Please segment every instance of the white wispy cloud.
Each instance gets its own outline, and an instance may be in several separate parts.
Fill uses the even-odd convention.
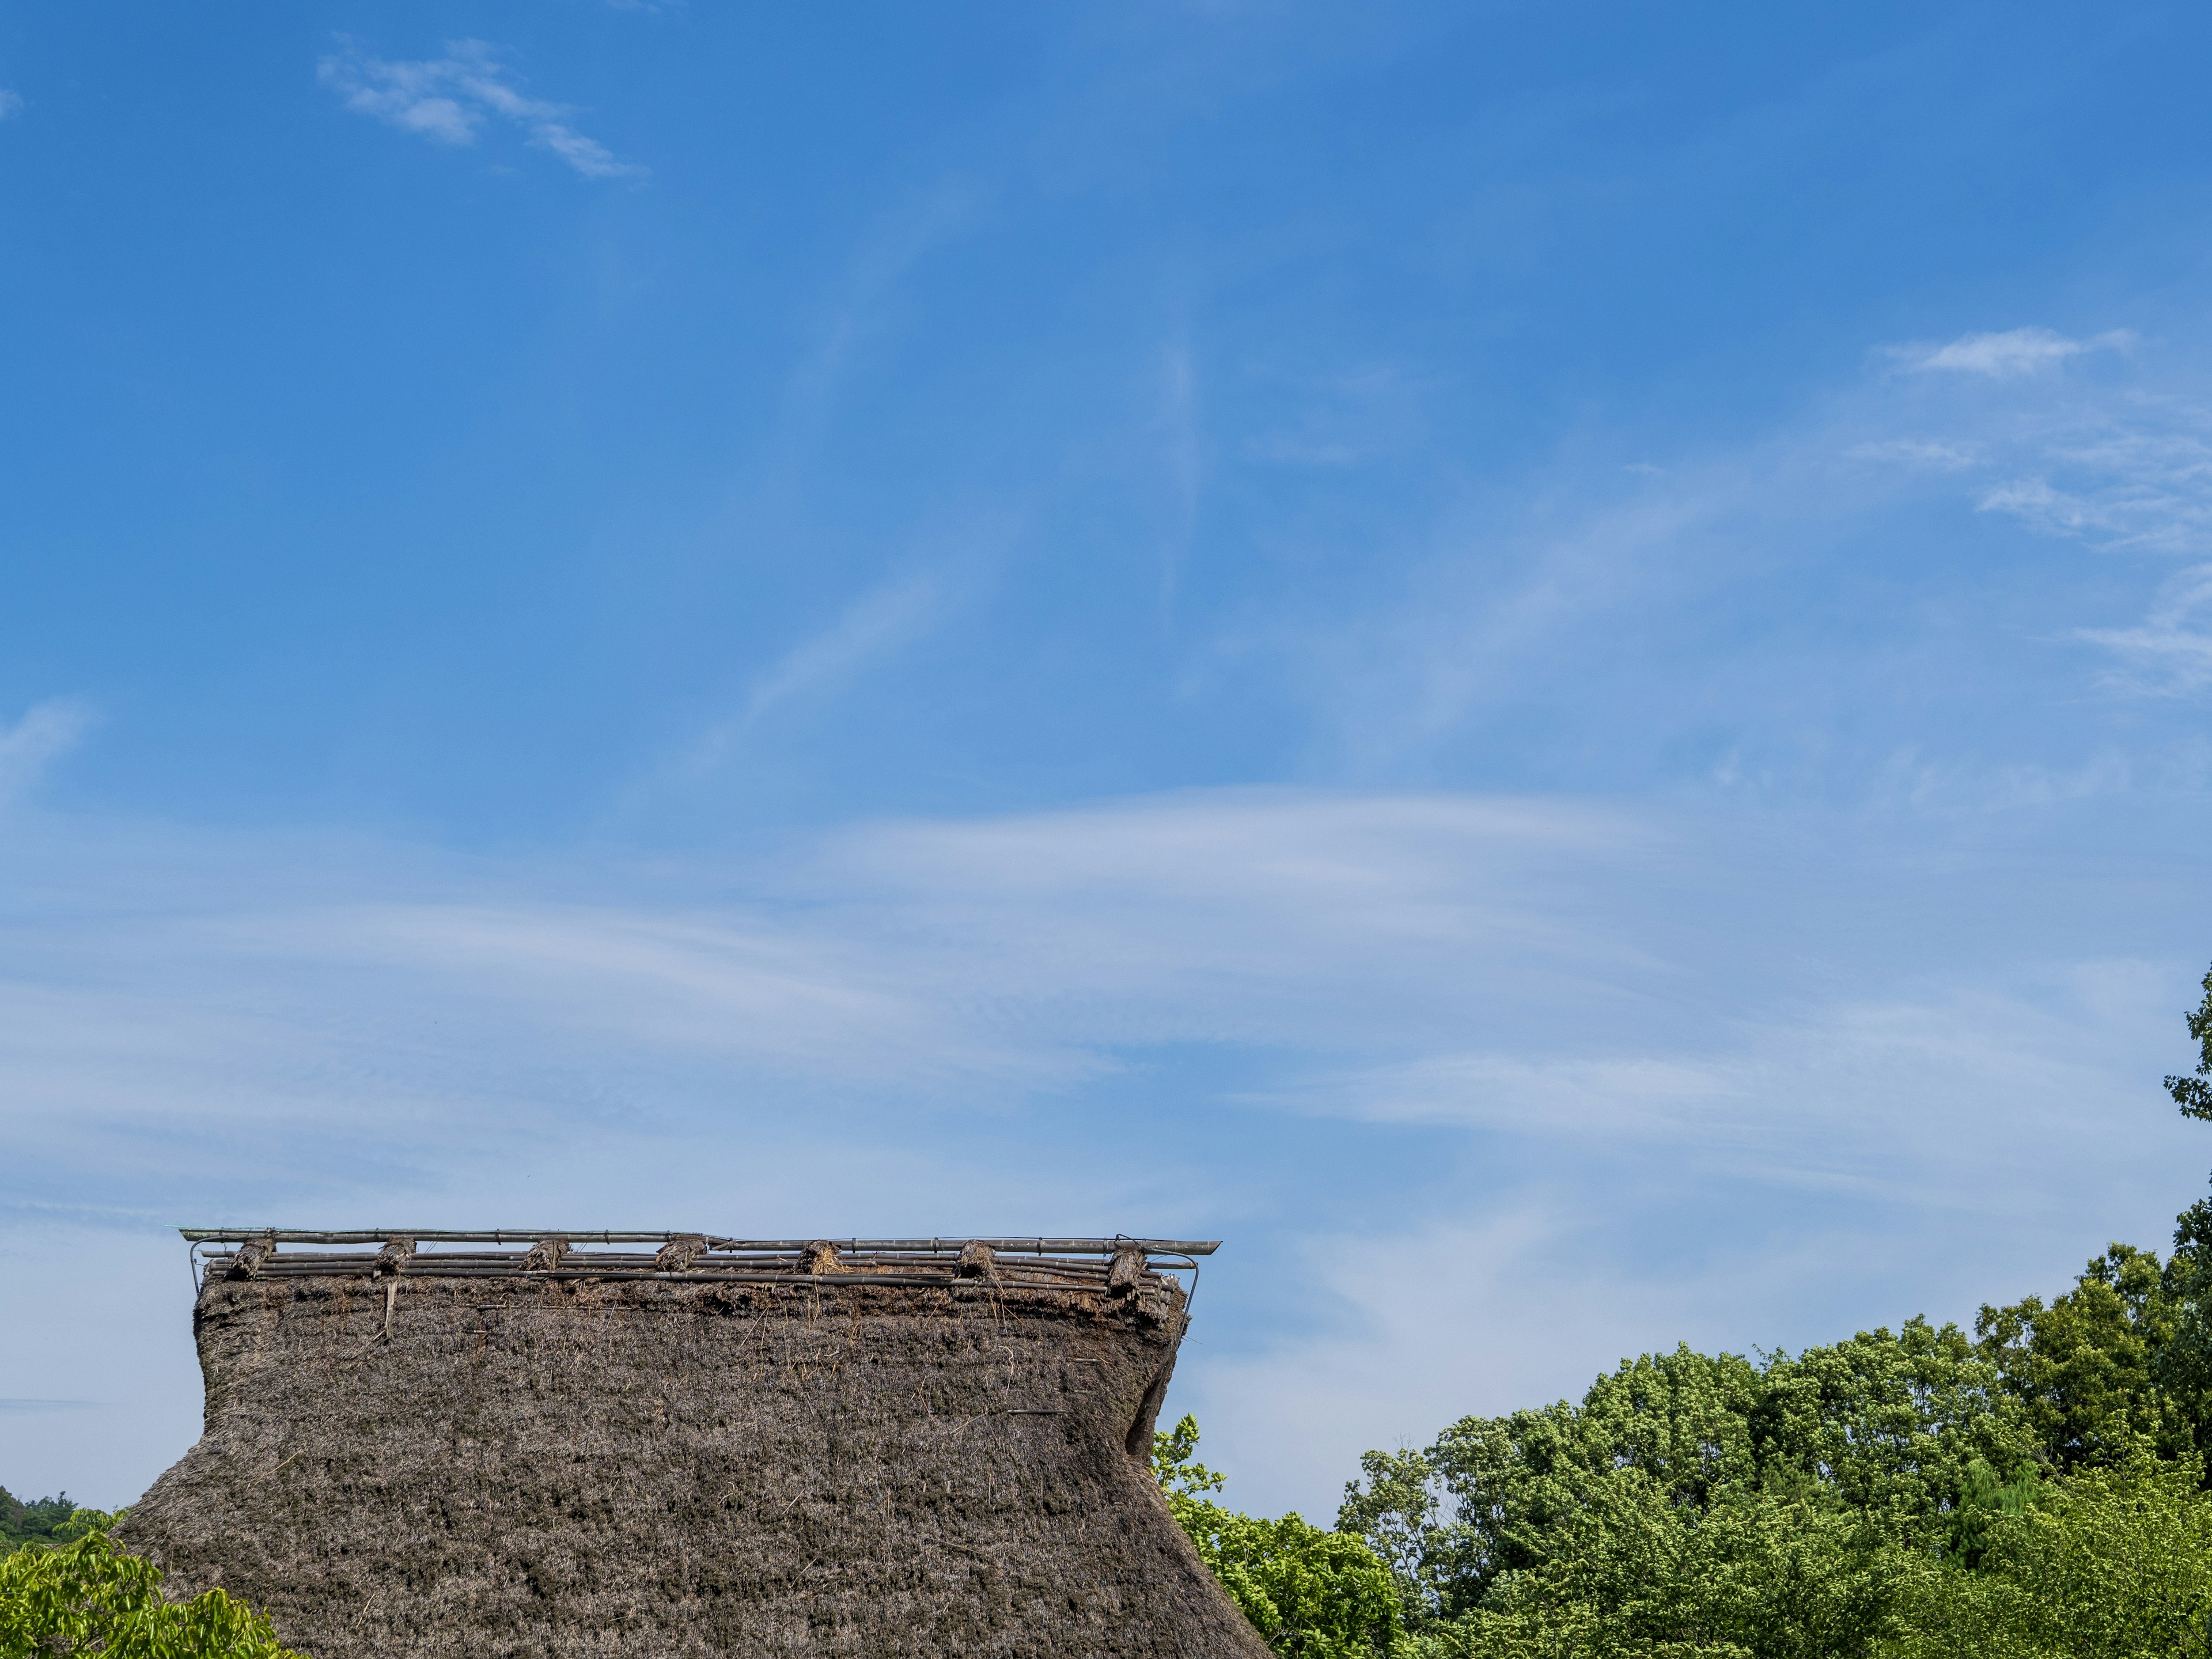
[[[1969,441],[1949,441],[1925,439],[1901,438],[1869,441],[1853,446],[1846,452],[1851,459],[1897,462],[1941,471],[1959,471],[1975,465],[1982,458],[1979,447]]]
[[[1990,404],[1968,404],[1952,412],[1960,431],[1941,438],[1893,439],[1862,444],[1854,454],[1964,475],[1977,511],[2010,518],[2041,535],[2078,541],[2100,552],[2191,562],[2158,579],[2142,621],[2131,626],[2076,626],[2070,636],[2112,653],[2118,665],[2103,678],[2107,690],[2154,696],[2196,694],[2212,688],[2212,407],[2203,398],[2150,386],[2124,384],[2093,391],[2009,388]],[[2024,330],[2009,336],[1972,336],[1958,347],[2037,334],[2043,360],[2132,337],[2118,331],[2084,343]]]
[[[2014,384],[1947,407],[1950,432],[1864,440],[1847,452],[1856,459],[1900,463],[1924,472],[1960,475],[1977,511],[2012,519],[2038,534],[2078,541],[2098,551],[2202,561],[2212,549],[2212,409],[2199,398],[2137,383],[2085,389],[2049,380],[2033,387]],[[2196,692],[2212,685],[2212,641],[2197,620],[2207,605],[2203,566],[2194,566],[2161,580],[2142,623],[2131,627],[2076,626],[2070,636],[2114,653],[2120,666],[2103,678],[2110,690],[2162,695]],[[2123,329],[2076,340],[2039,327],[1966,336],[1946,345],[1895,347],[1891,354],[1916,370],[1944,371],[1993,382],[2021,382],[2040,370],[2094,350],[2130,349],[2136,337]],[[2069,793],[2063,780],[2017,781],[2003,793],[2037,800]],[[1878,405],[1861,411],[1861,420],[1894,418]],[[2107,757],[2097,764],[2107,773],[2116,763]]]
[[[951,604],[946,572],[933,569],[902,574],[888,579],[860,595],[826,628],[795,645],[755,675],[736,714],[714,724],[693,745],[679,769],[684,776],[696,780],[722,766],[737,744],[773,711],[793,701],[841,686],[936,626]]]
[[[551,881],[350,898],[324,878],[289,899],[256,872],[212,872],[205,902],[130,919],[136,900],[111,879],[85,894],[109,919],[27,935],[19,925],[10,956],[52,970],[0,988],[0,1042],[11,1054],[15,1099],[44,1109],[93,1098],[118,1122],[160,1109],[160,1079],[297,1049],[228,1112],[357,1085],[343,1055],[374,1045],[362,1011],[381,1008],[404,1031],[447,1028],[459,1053],[629,1055],[921,1106],[922,1099],[1060,1089],[1110,1068],[1121,1044],[1249,1042],[1308,1057],[1295,1083],[1253,1103],[1367,1121],[1660,1139],[1735,1126],[1751,1137],[1729,1154],[1781,1166],[1783,1143],[1823,1125],[1819,1149],[1789,1155],[1834,1173],[1863,1173],[1896,1146],[1933,1087],[1943,1098],[2003,1103],[2026,1123],[2026,1101],[2087,1086],[2064,1056],[2064,1021],[2014,999],[1841,1001],[1775,960],[1733,964],[1715,941],[1771,926],[1777,906],[1814,937],[1869,905],[1920,915],[1938,902],[1970,938],[1972,906],[2009,903],[2004,870],[1991,864],[1985,890],[1937,900],[1936,890],[1863,861],[1830,869],[1821,894],[1790,890],[1797,860],[1815,850],[1801,826],[1765,839],[1753,823],[1698,827],[1570,803],[1457,795],[1348,795],[1216,790],[1024,817],[882,823],[830,836],[720,902],[649,892],[591,899]],[[1786,1082],[1794,1066],[1859,1082],[1807,1095]],[[194,1032],[206,1020],[206,1054],[187,1064]],[[137,860],[169,881],[174,856]]]
[[[833,288],[817,343],[797,366],[788,389],[787,423],[811,434],[825,421],[866,341],[887,328],[907,278],[933,253],[973,223],[986,198],[975,181],[949,177],[908,195],[876,219],[855,248],[841,283]]]
[[[1972,1316],[1960,1285],[2029,1283],[2043,1264],[1975,1258],[1965,1271],[1916,1252],[1918,1241],[1803,1226],[1752,1252],[1637,1259],[1612,1249],[1605,1204],[1565,1180],[1498,1202],[1464,1218],[1412,1227],[1388,1237],[1318,1228],[1277,1271],[1322,1317],[1274,1340],[1179,1368],[1176,1383],[1206,1431],[1202,1454],[1229,1477],[1226,1502],[1266,1513],[1297,1503],[1308,1520],[1327,1527],[1363,1451],[1423,1446],[1464,1415],[1494,1415],[1582,1396],[1594,1377],[1636,1354],[1671,1352],[1679,1341],[1708,1352],[1802,1345],[1926,1312],[1939,1319]],[[1808,1285],[1833,1281],[1843,1259],[1869,1290],[1826,1329],[1796,1317]]]
[[[11,118],[20,114],[24,106],[24,101],[20,94],[6,88],[0,88],[0,121]]]
[[[2113,651],[2123,661],[2124,679],[2130,688],[2166,694],[2194,693],[2212,687],[2212,564],[2190,568],[2169,580],[2143,623],[2127,629],[2085,629],[2078,631],[2081,638]]]
[[[1657,476],[1634,473],[1626,489],[1542,484],[1510,507],[1464,512],[1432,537],[1449,550],[1424,562],[1406,584],[1410,594],[1389,605],[1317,617],[1288,628],[1274,643],[1298,679],[1310,688],[1347,769],[1382,775],[1414,763],[1499,700],[1528,692],[1533,677],[1587,650],[1609,655],[1620,619],[1680,599],[1686,587],[1719,586],[1743,559],[1744,521],[1790,516],[1793,532],[1823,539],[1834,534],[1812,509],[1828,487],[1795,436],[1741,454],[1688,463]]]
[[[1767,1339],[1902,1313],[1870,1258],[1918,1252],[2002,1285],[2174,1208],[2171,1162],[2187,1136],[2154,1083],[2193,963],[2110,963],[2099,953],[2174,932],[2170,896],[2121,866],[2110,882],[2053,883],[1975,839],[1966,859],[1870,849],[1862,823],[1683,818],[1537,798],[1211,790],[1035,814],[853,825],[774,861],[626,869],[439,861],[350,844],[320,855],[21,821],[0,844],[11,878],[0,905],[0,1247],[70,1293],[10,1304],[11,1328],[34,1336],[182,1279],[155,1223],[389,1217],[823,1231],[1218,1227],[1247,1292],[1207,1288],[1178,1386],[1221,1401],[1243,1390],[1246,1476],[1270,1508],[1331,1497],[1371,1419],[1262,1460],[1267,1425],[1310,1420],[1337,1390],[1392,1389],[1439,1418],[1534,1376],[1459,1370],[1467,1345],[1421,1332],[1325,1259],[1425,1262],[1431,1240],[1510,1262],[1567,1233],[1581,1242],[1538,1283],[1675,1285],[1643,1322],[1607,1326],[1601,1296],[1562,1346],[1557,1302],[1461,1285],[1489,1349],[1541,1354],[1540,1374],[1588,1372],[1585,1342]],[[124,1500],[193,1433],[182,1341],[160,1370],[65,1365],[46,1392],[100,1398],[101,1376],[132,1376],[119,1407],[160,1428],[82,1455],[85,1482]],[[1668,1269],[1637,1255],[1636,1205],[1665,1208],[1664,1237],[1710,1260],[1771,1265],[1832,1194],[1846,1232],[1819,1275]],[[1297,1274],[1324,1299],[1267,1367],[1253,1365],[1255,1283]],[[1310,1261],[1311,1182],[1327,1185],[1331,1246]],[[125,1253],[40,1243],[90,1231],[141,1234]],[[1156,1056],[1181,1044],[1237,1064],[1164,1074]],[[1463,1157],[1467,1179],[1424,1184],[1426,1165]],[[2024,940],[2018,893],[2045,894]],[[1919,941],[1905,977],[1886,939]],[[2129,1123],[2085,1147],[2081,1122]]]
[[[941,582],[933,574],[925,572],[890,579],[859,597],[828,629],[795,647],[757,676],[748,693],[741,719],[750,726],[775,707],[796,696],[843,680],[875,659],[925,631],[941,612],[945,600]]]
[[[619,160],[601,143],[570,125],[574,107],[528,96],[519,88],[498,48],[478,40],[448,41],[444,58],[423,60],[386,60],[371,55],[342,36],[341,51],[320,59],[318,76],[341,95],[346,107],[438,143],[458,146],[471,144],[492,117],[511,123],[526,134],[531,143],[552,153],[586,179],[642,178],[649,170]]]
[[[75,746],[96,720],[91,705],[74,698],[47,700],[33,707],[11,725],[0,722],[0,806],[27,792],[52,762]]]
[[[2045,533],[2081,538],[2106,550],[2133,550],[2190,557],[2212,549],[2212,412],[2193,401],[2135,393],[2106,403],[2077,404],[2022,422],[1990,458],[2006,473],[1980,491],[1976,505],[1984,511],[2006,514]]]
[[[1486,725],[1509,708],[1589,713],[1598,685],[1623,699],[1616,719],[1646,732],[1645,754],[1729,728],[1708,775],[1778,798],[1801,788],[1901,800],[1887,758],[1929,734],[1911,729],[1839,756],[1830,732],[1774,732],[1766,711],[1823,702],[1850,665],[1880,658],[1958,690],[1961,644],[2002,655],[1996,631],[1903,606],[1872,631],[1808,627],[1802,635],[1820,656],[1819,684],[1803,677],[1814,658],[1771,653],[1774,616],[1796,617],[1809,585],[1856,582],[1853,566],[1923,548],[1926,580],[1941,586],[1962,572],[1955,520],[1961,506],[2110,557],[2008,596],[2012,641],[2076,641],[2124,665],[2116,674],[2081,663],[2076,690],[2159,694],[2212,690],[2197,669],[2205,617],[2187,570],[2212,561],[2212,405],[2179,364],[2128,357],[2101,377],[2004,374],[2007,363],[2057,360],[2132,338],[2118,330],[2074,342],[2045,331],[2017,331],[1899,352],[1966,366],[1926,377],[1875,373],[1808,403],[1802,415],[1738,444],[1669,455],[1663,469],[1626,474],[1571,447],[1549,470],[1447,509],[1374,597],[1322,608],[1288,593],[1224,646],[1248,658],[1267,653],[1315,711],[1319,748],[1340,776],[1417,776],[1482,732],[1512,749],[1514,732]],[[2107,782],[2129,769],[2085,744],[2063,755],[2016,754],[1979,769],[1991,808],[2069,798],[2085,767]],[[1923,755],[1912,768],[1955,805],[1964,800],[1962,757]],[[2140,746],[2136,776],[2172,775],[2172,745]],[[2132,604],[2143,620],[2113,621],[2113,606]],[[1680,647],[1690,638],[1711,642],[1689,658]]]
[[[2124,330],[2109,331],[2086,340],[2071,338],[2044,327],[2029,326],[1998,332],[1971,333],[1941,345],[1913,344],[1893,349],[1893,354],[1905,367],[1917,371],[1948,372],[2006,379],[2028,375],[2094,350],[2124,349],[2134,343],[2133,333]]]

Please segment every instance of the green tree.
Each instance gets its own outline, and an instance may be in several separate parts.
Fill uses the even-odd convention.
[[[0,1659],[52,1659],[52,1656],[98,1653],[104,1659],[302,1659],[277,1644],[265,1618],[216,1589],[181,1602],[163,1600],[160,1573],[149,1562],[118,1551],[102,1530],[92,1530],[59,1548],[22,1548],[0,1560]]]
[[[1427,1655],[1761,1655],[1869,1656],[1893,1632],[1907,1558],[1983,1545],[1978,1532],[1958,1534],[1956,1516],[2033,1464],[2037,1441],[1994,1364],[1958,1328],[1917,1320],[1796,1354],[1703,1356],[1686,1347],[1624,1362],[1574,1403],[1460,1421],[1420,1451],[1369,1454],[1338,1517],[1340,1528],[1360,1531],[1397,1581],[1407,1625]]]
[[[46,1545],[68,1541],[94,1528],[105,1528],[114,1518],[98,1511],[83,1509],[73,1504],[65,1494],[27,1503],[15,1499],[3,1488],[0,1488],[0,1556],[27,1545]]]
[[[2201,1199],[2179,1216],[2166,1278],[2170,1297],[2172,1327],[2170,1337],[2154,1363],[2157,1376],[2191,1424],[2198,1454],[2212,1458],[2212,1205]],[[2199,1061],[2194,1075],[2167,1076],[2164,1083],[2184,1115],[2212,1120],[2212,969],[2203,979],[2204,998],[2198,1008],[2185,1016],[2188,1030],[2199,1044]]]
[[[2043,1458],[2060,1470],[2123,1462],[2146,1449],[2169,1458],[2192,1449],[2195,1431],[2184,1395],[2168,1386],[2170,1368],[2161,1358],[2174,1336],[2191,1262],[2162,1267],[2154,1254],[2116,1243],[2088,1263],[2075,1286],[2047,1304],[2035,1295],[2001,1309],[1984,1305],[1975,1322],[1981,1352],[1997,1366],[2005,1389],[2020,1402]]]
[[[1423,1628],[1437,1616],[1443,1603],[1448,1553],[1442,1547],[1442,1498],[1437,1470],[1422,1450],[1407,1450],[1395,1454],[1370,1451],[1361,1456],[1362,1479],[1349,1485],[1337,1519],[1338,1530],[1359,1534],[1391,1576],[1401,1596],[1401,1617],[1409,1631]]]
[[[2002,1390],[2000,1372],[1954,1325],[1936,1328],[1916,1316],[1893,1334],[1886,1328],[1797,1355],[1775,1354],[1765,1366],[1753,1419],[1763,1482],[1777,1488],[1801,1480],[1815,1483],[1844,1505],[1881,1514],[1919,1534],[1958,1498],[1972,1462],[1978,1458],[2008,1474],[2034,1456],[2035,1443],[2019,1404]]]
[[[1630,1360],[1594,1383],[1580,1402],[1459,1421],[1419,1452],[1368,1454],[1339,1514],[1339,1527],[1362,1533],[1396,1578],[1410,1628],[1419,1631],[1502,1605],[1503,1585],[1558,1584],[1602,1532],[1593,1516],[1650,1539],[1652,1560],[1703,1561],[1707,1548],[1743,1549],[1790,1513],[1838,1549],[1867,1550],[1875,1534],[1937,1548],[1976,1460],[2008,1474],[2033,1460],[2035,1444],[2019,1404],[2002,1391],[1998,1370],[1957,1328],[1915,1319],[1894,1334],[1885,1328],[1795,1356],[1704,1356],[1687,1349]],[[1837,1529],[1824,1519],[1850,1510],[1875,1529],[1862,1538],[1857,1521]]]
[[[2194,1075],[2169,1075],[2163,1081],[2184,1115],[2212,1121],[2212,969],[2209,969],[2202,983],[2204,995],[2197,1009],[2185,1015],[2189,1034],[2200,1044],[2200,1059]]]
[[[2212,1658],[2212,1498],[2199,1490],[2212,1439],[2212,1200],[2180,1216],[2170,1259],[2114,1243],[2061,1296],[1982,1309],[1973,1335],[1917,1319],[1795,1354],[1705,1357],[1687,1350],[1626,1362],[1574,1403],[1459,1421],[1419,1450],[1368,1454],[1339,1514],[1339,1528],[1360,1532],[1396,1582],[1407,1626],[1429,1659],[1929,1659],[1936,1654],[2045,1659],[2172,1655]],[[2212,972],[2187,1023],[2203,1056],[2195,1076],[2166,1079],[2184,1113],[2212,1120]]]
[[[1972,1568],[1958,1556],[1911,1558],[1899,1604],[1900,1633],[1885,1651],[1885,1659],[2204,1659],[2212,1608],[2212,1503],[2201,1488],[2202,1468],[2192,1455],[2167,1463],[2142,1454],[2118,1468],[2086,1466],[2073,1475],[2045,1484],[2031,1503],[1991,1516],[1985,1549]]]
[[[1907,1553],[1865,1516],[1834,1510],[1809,1497],[1784,1498],[1753,1490],[1733,1490],[1701,1510],[1677,1505],[1642,1471],[1626,1468],[1594,1480],[1585,1504],[1558,1531],[1549,1559],[1501,1576],[1477,1607],[1421,1632],[1422,1659],[1869,1659],[1898,1629],[1895,1610]]]
[[[1224,1479],[1194,1460],[1200,1431],[1194,1418],[1186,1414],[1170,1431],[1155,1434],[1153,1466],[1169,1508],[1206,1563],[1273,1650],[1288,1659],[1411,1659],[1401,1624],[1398,1594],[1389,1573],[1357,1535],[1315,1528],[1294,1513],[1273,1520],[1242,1515],[1210,1500]]]
[[[2025,1515],[2042,1492],[2041,1480],[2034,1467],[2023,1467],[2010,1481],[2002,1480],[1992,1466],[1978,1458],[1969,1465],[1964,1487],[1951,1514],[1943,1556],[1971,1570],[1980,1565],[2004,1517]]]
[[[1563,1402],[1497,1419],[1468,1418],[1445,1430],[1423,1455],[1443,1491],[1427,1532],[1423,1577],[1433,1596],[1431,1613],[1446,1620],[1476,1607],[1502,1577],[1548,1565],[1572,1548],[1591,1507],[1622,1502],[1617,1474],[1633,1469],[1659,1502],[1670,1507],[1707,1505],[1721,1489],[1752,1480],[1756,1471],[1749,1425],[1758,1379],[1750,1364],[1733,1355],[1709,1358],[1681,1346],[1674,1354],[1641,1357],[1595,1382],[1579,1407]],[[1340,1526],[1372,1519],[1372,1505],[1352,1502],[1340,1516]]]
[[[2170,1328],[2152,1361],[2154,1374],[2191,1430],[2197,1453],[2212,1458],[2212,1205],[2200,1200],[2178,1217],[2173,1250],[2163,1274]]]

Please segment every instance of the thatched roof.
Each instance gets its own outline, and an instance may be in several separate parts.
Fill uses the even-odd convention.
[[[1176,1528],[1148,1471],[1150,1437],[1187,1320],[1188,1292],[1172,1276],[1212,1243],[1133,1240],[734,1241],[699,1234],[368,1232],[356,1234],[188,1233],[206,1263],[194,1316],[207,1397],[204,1437],[135,1507],[118,1535],[190,1591],[216,1583],[268,1609],[283,1639],[320,1659],[833,1655],[1265,1656],[1266,1650]]]

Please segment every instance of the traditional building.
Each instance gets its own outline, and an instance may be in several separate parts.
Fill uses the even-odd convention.
[[[118,1535],[188,1592],[218,1584],[269,1611],[280,1638],[319,1659],[706,1659],[706,1656],[1049,1656],[1262,1659],[1267,1651],[1176,1528],[1148,1470],[1151,1436],[1188,1318],[1188,1295],[1176,1276],[1212,1243],[1141,1240],[739,1241],[694,1234],[294,1232],[187,1231],[202,1272],[194,1323],[207,1393],[204,1437],[134,1507]]]

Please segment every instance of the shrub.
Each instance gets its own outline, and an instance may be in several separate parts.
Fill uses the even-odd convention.
[[[159,1571],[150,1563],[118,1550],[102,1530],[92,1530],[59,1547],[25,1547],[0,1559],[0,1659],[55,1659],[56,1656],[100,1654],[102,1659],[302,1659],[277,1643],[265,1617],[216,1589],[181,1602],[164,1600]]]

